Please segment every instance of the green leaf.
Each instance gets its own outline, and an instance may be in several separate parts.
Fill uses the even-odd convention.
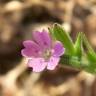
[[[53,31],[53,33],[56,39],[60,41],[61,41],[64,46],[66,51],[67,51],[69,55],[73,55],[74,53],[74,46],[71,38],[67,32],[66,33],[64,29],[63,31],[63,28],[58,24],[54,24]]]
[[[87,66],[83,69],[86,70],[86,71],[91,73],[96,74],[96,63],[91,63],[91,62],[87,65],[89,66]]]
[[[82,32],[79,32],[77,36],[77,38],[74,46],[75,50],[75,56],[79,57],[80,58],[81,58],[83,49],[82,48]]]
[[[87,56],[90,61],[91,62],[95,62],[96,64],[96,53],[95,52],[89,43],[84,33],[83,36],[83,40],[86,47],[88,51],[87,54]]]

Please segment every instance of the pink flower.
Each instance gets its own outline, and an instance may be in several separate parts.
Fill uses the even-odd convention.
[[[33,32],[32,37],[33,35],[33,40],[27,40],[23,42],[23,44],[25,48],[23,50],[22,48],[21,54],[25,57],[29,58],[28,61],[28,66],[34,69],[32,70],[35,72],[40,72],[44,70],[46,68],[49,70],[54,70],[57,65],[58,65],[60,58],[60,56],[64,54],[64,49],[62,44],[58,41],[56,41],[53,45],[53,43],[50,36],[49,36],[48,32],[47,32],[43,30],[42,32],[37,32],[39,31]]]

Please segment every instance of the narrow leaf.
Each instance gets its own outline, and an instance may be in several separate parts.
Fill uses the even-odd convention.
[[[80,31],[77,36],[77,38],[74,46],[75,48],[75,56],[79,57],[80,59],[82,55],[82,50],[83,52],[82,47],[82,33]]]
[[[57,40],[61,41],[66,49],[66,51],[67,51],[69,55],[73,55],[74,53],[74,46],[71,38],[67,32],[66,33],[64,29],[63,31],[63,29],[60,25],[56,24],[55,24],[53,28],[53,30],[54,36],[55,36]]]
[[[96,64],[96,53],[95,52],[89,43],[84,33],[83,36],[83,40],[86,47],[88,51],[87,54],[87,56],[90,61],[91,62],[95,62]]]

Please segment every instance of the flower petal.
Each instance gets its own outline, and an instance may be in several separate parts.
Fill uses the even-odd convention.
[[[28,41],[24,41],[23,44],[25,47],[22,51],[21,49],[21,54],[26,57],[37,57],[41,55],[41,53],[40,55],[41,50],[40,46],[39,46],[34,42],[30,40],[26,40]]]
[[[50,48],[51,46],[51,39],[48,33],[49,32],[44,31],[40,32],[36,31],[37,32],[33,32],[33,37],[36,42],[44,49],[45,48]]]
[[[23,43],[24,47],[29,48],[34,47],[32,46],[37,46],[38,48],[38,43],[37,45],[34,41],[30,40],[25,40],[27,41],[23,41]]]
[[[47,33],[44,29],[43,32],[41,32],[42,37],[44,46],[47,47],[49,47],[50,49],[51,45],[51,38],[48,33],[48,31]]]
[[[43,45],[43,41],[41,36],[41,32],[37,31],[36,31],[32,33],[33,39],[34,40],[40,45]]]
[[[47,68],[47,69],[52,70],[54,70],[57,65],[58,65],[60,58],[58,57],[51,57],[48,63]]]
[[[39,72],[43,71],[46,67],[47,63],[43,61],[45,60],[42,58],[31,58],[33,59],[29,59],[28,62],[28,66],[34,69],[32,70],[35,72]]]
[[[57,41],[53,49],[54,50],[53,55],[54,56],[59,57],[57,56],[62,56],[64,53],[65,49],[62,44],[62,43],[58,41],[58,43]]]

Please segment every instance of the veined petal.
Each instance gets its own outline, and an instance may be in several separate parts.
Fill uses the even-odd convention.
[[[54,50],[53,55],[54,56],[58,57],[63,55],[65,50],[65,49],[62,44],[62,43],[58,41],[58,42],[55,43],[53,50]]]
[[[58,65],[60,58],[61,57],[51,57],[49,61],[48,62],[47,69],[52,70],[54,70],[57,65]]]
[[[23,41],[23,43],[24,47],[28,48],[32,48],[34,46],[39,47],[39,45],[33,41],[31,40],[25,40],[27,41]]]
[[[47,47],[49,47],[50,49],[51,45],[51,38],[48,33],[48,31],[47,33],[44,29],[43,32],[41,32],[42,37],[44,46]]]
[[[28,41],[24,41],[23,44],[25,47],[25,48],[21,50],[21,54],[26,57],[37,57],[41,55],[41,53],[40,55],[41,50],[40,46],[39,46],[34,42],[30,40],[26,40]]]
[[[36,31],[32,33],[33,39],[34,40],[41,46],[42,44],[43,46],[43,41],[41,36],[41,32],[37,31]]]
[[[46,68],[47,64],[44,60],[43,58],[31,58],[33,59],[29,59],[28,62],[28,66],[34,69],[32,70],[35,72],[40,72],[44,70]]]
[[[51,39],[48,33],[49,32],[44,31],[40,32],[36,31],[37,32],[33,32],[33,37],[36,42],[43,48],[50,48],[51,46]]]
[[[25,48],[26,49],[22,49],[21,52],[22,56],[30,58],[33,57],[39,57],[40,56],[39,52],[35,52],[32,50]]]

